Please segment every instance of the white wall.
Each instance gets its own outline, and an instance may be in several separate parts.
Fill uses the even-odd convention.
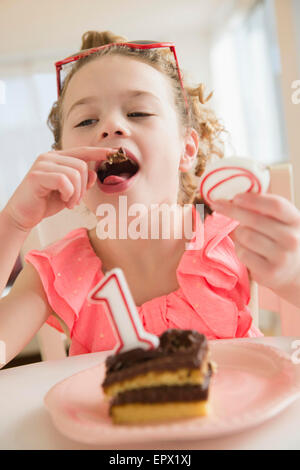
[[[0,63],[34,58],[39,59],[57,59],[63,56],[74,52],[79,49],[82,34],[89,29],[102,30],[110,30],[131,39],[141,39],[146,38],[160,40],[167,40],[179,42],[179,47],[184,51],[187,43],[185,36],[194,42],[198,42],[199,50],[197,62],[202,62],[202,50],[205,46],[205,37],[209,29],[210,19],[216,5],[220,4],[222,0],[213,0],[209,2],[196,0],[188,0],[184,2],[180,0],[152,0],[148,2],[133,0],[113,0],[109,2],[104,0],[44,0],[2,0],[0,4]]]
[[[293,21],[296,43],[297,56],[298,70],[298,79],[300,79],[300,1],[298,0],[292,0],[292,11]]]

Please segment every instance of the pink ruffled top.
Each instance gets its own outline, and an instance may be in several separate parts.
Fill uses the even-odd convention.
[[[215,212],[205,218],[204,229],[204,243],[202,249],[185,250],[176,270],[179,289],[146,302],[137,308],[145,329],[154,334],[159,335],[168,328],[195,329],[204,334],[210,339],[263,336],[261,332],[252,324],[251,312],[247,306],[250,299],[250,288],[247,270],[237,257],[232,239],[228,235],[237,227],[238,222]],[[80,228],[70,232],[62,239],[41,250],[31,250],[24,259],[33,265],[39,274],[50,305],[58,317],[62,319],[69,329],[71,341],[69,355],[73,355],[113,349],[117,343],[109,320],[101,305],[90,304],[87,300],[88,293],[104,277],[101,261],[92,248],[86,228]],[[59,330],[63,331],[57,318],[51,314],[47,323]],[[196,231],[200,230],[201,222],[200,215],[193,209]]]

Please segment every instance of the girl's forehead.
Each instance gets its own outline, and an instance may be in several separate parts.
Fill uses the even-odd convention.
[[[110,93],[124,93],[128,90],[130,96],[130,90],[134,89],[148,92],[156,96],[163,101],[171,98],[172,90],[168,78],[161,72],[149,64],[134,58],[114,54],[95,59],[80,68],[71,79],[66,90],[65,101],[65,106],[71,105],[74,100],[95,92],[100,95],[106,95]]]

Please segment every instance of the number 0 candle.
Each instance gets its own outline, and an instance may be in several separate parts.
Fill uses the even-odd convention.
[[[141,321],[135,304],[131,294],[123,272],[120,268],[115,268],[107,273],[104,277],[88,295],[89,302],[96,304],[101,304],[105,309],[111,322],[119,341],[118,349],[115,352],[125,351],[139,347],[145,349],[149,349],[157,347],[159,343],[158,337],[145,331]]]
[[[200,180],[199,190],[202,198],[208,204],[217,199],[225,199],[232,200],[236,194],[247,192],[263,193],[267,191],[270,181],[270,176],[268,167],[249,159],[234,157],[226,158],[208,163],[206,168]]]

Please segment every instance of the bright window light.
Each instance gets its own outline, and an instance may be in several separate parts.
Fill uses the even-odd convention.
[[[278,79],[279,68],[277,57],[277,48],[275,40],[271,33],[271,29],[264,3],[259,3],[248,15],[233,26],[229,27],[215,42],[211,52],[213,87],[215,91],[215,107],[219,116],[223,118],[224,124],[230,135],[226,142],[225,153],[228,157],[234,155],[247,157],[269,164],[286,160],[287,156],[284,133]]]
[[[0,189],[0,211],[8,200],[22,180],[32,164],[39,154],[50,150],[53,142],[53,136],[46,123],[51,107],[56,98],[56,84],[54,74],[37,74],[31,75],[19,73],[16,77],[1,77],[5,85],[5,101],[0,106],[0,152],[1,156]]]

